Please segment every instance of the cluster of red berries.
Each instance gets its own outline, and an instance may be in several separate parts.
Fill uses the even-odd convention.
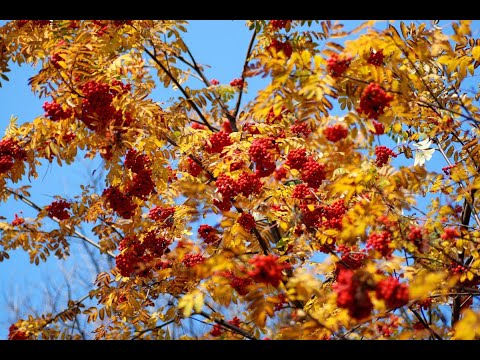
[[[18,20],[17,23],[18,28],[20,28],[27,24],[31,24],[34,25],[32,26],[43,27],[50,24],[50,20]]]
[[[390,337],[398,327],[399,326],[398,322],[399,318],[396,316],[392,314],[389,318],[389,323],[377,324],[377,328],[380,333],[385,337]]]
[[[233,144],[232,140],[230,138],[229,133],[228,133],[224,131],[220,131],[211,135],[208,141],[205,145],[205,150],[209,153],[221,153],[225,147]]]
[[[323,212],[323,207],[318,205],[315,205],[313,210],[310,210],[311,206],[310,206],[306,204],[302,204],[298,207],[300,207],[301,213],[301,220],[305,225],[308,228],[313,228],[319,226],[322,218]]]
[[[257,128],[254,123],[250,122],[246,122],[243,127],[243,131],[250,134],[254,135],[256,134],[260,134],[260,132]]]
[[[155,185],[151,177],[152,171],[150,168],[151,161],[146,154],[139,154],[136,150],[132,149],[127,152],[125,162],[125,166],[135,174],[125,189],[126,195],[131,196],[135,196],[143,200],[144,200],[154,191]]]
[[[253,141],[249,150],[249,154],[251,158],[251,160],[255,163],[256,173],[259,177],[265,177],[271,175],[275,170],[276,166],[275,161],[275,157],[279,150],[278,146],[273,138],[267,137],[269,138],[258,138]]]
[[[375,66],[382,66],[383,64],[384,57],[383,50],[381,50],[374,52],[375,51],[371,51],[368,59],[367,62]]]
[[[375,149],[375,153],[376,157],[375,164],[378,167],[382,167],[389,161],[390,157],[392,157],[396,158],[397,154],[387,147],[385,146],[376,146]]]
[[[369,118],[378,119],[378,117],[384,113],[385,107],[389,106],[390,102],[393,100],[393,96],[389,94],[379,85],[372,82],[365,87],[362,93],[360,100],[359,108],[356,110],[360,113],[365,113]]]
[[[298,137],[302,137],[306,138],[310,135],[312,131],[310,127],[307,122],[303,122],[295,121],[294,126],[293,124],[290,128],[291,132]]]
[[[300,170],[307,161],[306,149],[304,148],[300,148],[298,149],[292,150],[288,153],[287,157],[287,161],[286,165],[293,169]]]
[[[442,170],[447,176],[451,175],[451,169],[452,169],[457,165],[455,164],[451,164],[453,165],[449,165],[442,168]]]
[[[130,196],[125,195],[117,186],[111,186],[103,191],[102,196],[106,197],[107,202],[111,205],[109,206],[122,217],[127,219],[131,218],[134,214],[135,210],[137,206],[132,200]]]
[[[214,86],[218,85],[221,83],[216,79],[212,79],[211,81],[210,79],[210,84]]]
[[[204,224],[199,226],[198,233],[199,235],[203,240],[206,244],[213,244],[219,241],[221,239],[219,238],[217,229],[209,225]]]
[[[409,300],[409,293],[408,286],[399,282],[395,277],[389,277],[385,279],[378,282],[376,286],[376,298],[385,300],[385,302],[388,308],[397,308],[403,306],[407,304]]]
[[[188,173],[194,177],[197,177],[203,170],[203,168],[190,158],[187,159],[188,163],[188,167],[187,169]]]
[[[344,264],[350,269],[354,270],[358,269],[363,266],[366,258],[367,258],[367,254],[364,250],[360,251],[356,246],[349,247],[345,245],[338,245],[337,250],[341,255],[341,260],[343,261],[338,263],[338,269],[346,268]]]
[[[257,194],[261,192],[263,186],[263,182],[260,179],[256,174],[246,172],[242,172],[238,178],[236,182],[237,194],[243,194],[246,198],[252,194]]]
[[[0,141],[0,174],[5,173],[12,169],[16,160],[20,160],[22,161],[26,159],[26,151],[20,147],[17,141],[13,139],[4,139]]]
[[[210,332],[210,335],[214,337],[218,337],[222,335],[223,334],[223,330],[221,326],[219,324],[215,324]]]
[[[328,141],[334,142],[337,142],[347,137],[348,135],[348,129],[344,126],[340,124],[334,124],[336,125],[326,127],[323,132]]]
[[[271,20],[270,22],[270,26],[275,30],[279,30],[285,28],[290,21],[291,23],[291,20]]]
[[[372,130],[371,132],[377,135],[381,135],[384,134],[385,130],[385,128],[383,124],[375,120],[373,120],[372,123],[375,129],[374,133]]]
[[[454,241],[458,238],[459,238],[461,234],[460,233],[457,229],[450,227],[449,228],[445,228],[444,232],[441,236],[442,241],[443,240],[447,240]]]
[[[46,102],[44,103],[43,108],[45,112],[44,116],[48,118],[53,121],[59,121],[70,118],[73,114],[73,113],[72,109],[68,108],[66,110],[62,108],[62,106],[58,103],[55,101],[50,102],[52,103]]]
[[[83,94],[80,119],[91,131],[103,131],[112,121],[114,125],[119,126],[123,123],[127,125],[132,121],[127,114],[124,121],[124,115],[121,110],[116,110],[112,103],[115,97],[126,92],[130,91],[130,84],[124,84],[119,81],[115,80],[110,85],[106,83],[102,83],[95,81],[90,81],[81,86],[80,89]],[[120,91],[117,90],[119,86]]]
[[[292,54],[293,50],[291,43],[287,40],[283,42],[276,39],[273,39],[271,43],[268,48],[271,49],[275,49],[275,53],[276,51],[278,53],[283,52],[287,58],[290,58]]]
[[[284,293],[280,293],[277,298],[278,300],[274,307],[274,312],[282,310],[284,307],[284,305],[288,304],[288,302]]]
[[[409,230],[410,230],[408,236],[407,235],[408,240],[412,242],[418,247],[422,244],[423,240],[422,228],[414,226],[411,226]]]
[[[285,179],[287,176],[288,172],[286,168],[282,166],[276,168],[273,175],[275,179],[275,180],[280,181],[283,179]]]
[[[257,255],[248,261],[255,268],[247,273],[255,282],[270,284],[276,287],[279,285],[283,277],[282,271],[290,268],[290,265],[283,263],[278,263],[278,257],[274,255]]]
[[[301,179],[311,187],[317,189],[325,178],[326,178],[325,165],[319,163],[312,158],[314,157],[309,157],[303,166],[301,173]]]
[[[373,309],[373,305],[368,292],[369,287],[364,285],[358,276],[356,276],[355,272],[349,269],[341,269],[338,274],[336,283],[332,286],[337,295],[337,306],[347,309],[351,317],[358,320],[368,317]]]
[[[27,340],[28,338],[27,334],[24,332],[19,330],[17,326],[14,324],[13,324],[9,327],[8,340]]]
[[[273,107],[271,107],[268,114],[267,113],[266,122],[268,124],[272,124],[281,120],[282,120],[283,116],[287,113],[287,110],[284,105],[282,107],[279,114],[277,115],[276,116]]]
[[[119,246],[120,254],[116,256],[116,266],[120,271],[121,275],[126,277],[135,273],[141,276],[146,276],[153,263],[159,268],[164,268],[164,263],[156,260],[162,256],[168,248],[172,241],[162,236],[160,236],[154,231],[150,231],[145,236],[143,242],[140,242],[136,236],[130,237],[126,237],[120,242]]]
[[[347,210],[347,208],[344,203],[344,199],[337,199],[329,205],[323,207],[323,211],[322,216],[325,220],[321,222],[321,225],[328,229],[333,229],[342,230],[342,219]]]
[[[130,169],[133,173],[138,173],[142,172],[145,168],[147,168],[151,165],[151,161],[149,157],[145,154],[140,154],[137,150],[133,149],[131,149],[127,151],[124,164],[126,168]]]
[[[292,194],[292,198],[302,200],[302,203],[310,202],[314,200],[315,200],[315,198],[312,192],[312,189],[305,184],[297,184],[294,188]]]
[[[380,253],[384,258],[389,258],[393,252],[394,249],[389,246],[392,240],[390,231],[384,231],[375,233],[371,233],[368,238],[366,243],[367,249],[374,249]]]
[[[13,226],[18,226],[24,223],[26,221],[22,218],[17,216],[19,215],[15,214],[14,215],[14,219],[11,224]]]
[[[263,185],[259,178],[256,174],[252,174],[245,172],[243,172],[236,181],[227,175],[221,174],[216,181],[217,190],[222,196],[223,201],[221,202],[217,200],[213,203],[223,211],[227,211],[232,207],[231,198],[241,194],[247,197],[254,193],[260,193]]]
[[[231,271],[227,271],[229,272],[223,272],[222,275],[226,278],[230,280],[230,285],[232,288],[238,292],[238,294],[243,296],[247,294],[248,292],[248,286],[252,284],[253,280],[249,277],[245,278],[237,276]]]
[[[348,56],[346,57],[339,57],[338,54],[333,54],[327,61],[327,70],[330,75],[335,78],[339,77],[347,70],[350,65],[352,58]]]
[[[195,254],[186,254],[183,259],[182,262],[186,267],[193,267],[198,264],[202,264],[205,260],[205,257],[201,254],[197,253]]]
[[[256,223],[254,217],[250,214],[246,213],[242,213],[237,220],[237,221],[245,230],[249,231],[253,230],[256,226]]]
[[[230,86],[235,87],[240,89],[244,87],[245,85],[245,83],[243,79],[239,78],[235,78],[230,82]]]
[[[167,228],[173,226],[174,222],[175,207],[169,207],[165,208],[156,206],[150,210],[148,214],[149,218],[157,222],[161,222],[162,224],[161,228]]]
[[[454,274],[463,274],[467,272],[468,270],[469,269],[464,266],[456,263],[454,263],[450,265],[450,269],[453,275]]]
[[[71,208],[71,204],[64,200],[56,200],[46,207],[46,211],[48,212],[48,216],[52,218],[56,217],[60,220],[65,220],[70,218],[70,215],[67,210]]]

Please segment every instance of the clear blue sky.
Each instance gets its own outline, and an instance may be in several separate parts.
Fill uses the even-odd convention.
[[[185,40],[198,62],[210,66],[205,69],[208,79],[216,78],[222,83],[227,83],[241,74],[245,54],[251,34],[243,21],[220,21],[191,21],[186,35]],[[40,285],[47,279],[47,274],[50,274],[50,281],[63,282],[62,266],[68,269],[82,264],[75,255],[84,251],[77,240],[72,240],[71,259],[65,262],[52,257],[46,263],[36,267],[30,264],[27,255],[21,250],[10,253],[11,259],[0,263],[0,339],[7,337],[9,323],[14,320],[9,313],[6,303],[6,298],[24,297],[28,293],[36,305],[40,302],[43,290]],[[30,183],[32,199],[41,206],[51,203],[53,194],[71,198],[80,192],[79,184],[91,182],[93,171],[98,168],[100,161],[96,159],[92,161],[80,158],[74,165],[61,168],[54,162],[38,169],[39,178]],[[31,92],[27,84],[28,78],[35,74],[35,70],[28,66],[18,67],[12,65],[12,72],[8,74],[10,78],[10,82],[2,82],[4,86],[0,90],[0,134],[4,131],[12,114],[18,117],[20,122],[29,121],[43,113],[42,106],[45,100],[36,98]],[[10,200],[9,202],[0,204],[0,215],[12,220],[14,214],[23,211],[23,216],[35,218],[35,212],[22,203]],[[244,98],[244,103],[252,99],[256,92],[267,80],[256,79],[249,81],[249,92]],[[165,101],[175,93],[158,88],[153,95],[156,101]],[[74,290],[73,298],[84,295],[84,290],[80,291]],[[345,21],[349,28],[357,25],[359,21]],[[404,161],[399,159],[394,163],[399,164]],[[21,184],[28,184],[27,180]]]

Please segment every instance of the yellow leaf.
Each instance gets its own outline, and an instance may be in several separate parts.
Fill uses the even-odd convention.
[[[455,333],[454,338],[457,340],[472,340],[480,338],[480,319],[479,315],[472,310],[468,309],[463,313],[463,317],[460,321],[456,323],[455,328]]]
[[[476,46],[472,49],[471,54],[472,52],[472,56],[476,61],[480,61],[480,46]]]

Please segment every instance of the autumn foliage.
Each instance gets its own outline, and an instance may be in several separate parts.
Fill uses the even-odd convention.
[[[373,20],[348,31],[340,22],[291,20],[246,21],[252,35],[243,71],[226,83],[210,79],[183,39],[186,21],[117,20],[11,20],[0,28],[0,75],[5,82],[10,64],[39,64],[40,69],[28,84],[45,103],[36,119],[12,119],[0,144],[0,200],[16,199],[37,210],[36,219],[9,214],[12,220],[0,222],[0,260],[7,261],[9,251],[22,247],[36,266],[53,254],[61,260],[69,256],[69,242],[83,224],[94,229],[83,240],[106,257],[114,258],[112,269],[99,273],[88,295],[66,304],[63,312],[21,318],[9,327],[9,340],[81,338],[74,327],[65,326],[81,316],[94,326],[90,336],[96,339],[165,339],[190,319],[201,320],[204,327],[189,334],[185,326],[182,339],[479,339],[480,315],[478,303],[480,276],[478,196],[480,159],[477,68],[480,63],[480,40],[472,37],[471,21],[459,21],[440,28],[435,22],[417,25],[400,22],[377,27]],[[31,203],[28,187],[17,183],[36,179],[41,161],[66,166],[79,160],[78,154],[88,159],[101,158],[105,172],[101,192],[85,185],[80,195],[39,204]],[[155,86],[176,87],[178,97],[162,106],[151,94]],[[267,85],[242,104],[242,95],[256,78],[267,78]],[[46,221],[55,222],[55,230],[43,229]]]

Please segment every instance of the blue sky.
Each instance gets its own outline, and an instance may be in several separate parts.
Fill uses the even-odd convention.
[[[243,21],[191,21],[184,39],[199,63],[210,66],[204,69],[208,79],[216,78],[222,83],[227,83],[240,75],[251,34]],[[79,241],[73,239],[71,251],[72,257],[66,261],[60,261],[54,257],[37,267],[29,263],[28,257],[22,250],[10,252],[11,259],[0,263],[0,339],[7,337],[9,323],[14,320],[8,310],[6,298],[24,297],[27,293],[36,305],[40,302],[43,291],[41,284],[50,276],[48,280],[61,285],[64,280],[62,271],[81,265],[85,255],[76,256],[85,252]],[[88,160],[80,158],[74,165],[61,168],[54,162],[39,168],[39,177],[31,183],[32,200],[41,206],[51,203],[53,194],[71,198],[80,192],[79,184],[91,182],[92,172],[101,165],[100,159]],[[29,77],[35,74],[35,70],[28,66],[18,67],[12,64],[12,70],[8,75],[11,81],[2,83],[0,90],[0,134],[4,131],[12,115],[18,116],[20,122],[29,121],[43,113],[42,105],[47,99],[38,99],[32,93],[27,83]],[[20,202],[11,200],[0,205],[0,215],[12,220],[13,214],[22,212],[24,217],[35,217],[35,212]],[[250,79],[248,93],[244,98],[244,104],[253,98],[257,90],[269,80],[266,79]],[[158,87],[153,94],[155,101],[165,101],[177,93]],[[74,290],[74,298],[82,296],[86,290]],[[359,21],[345,21],[349,28],[357,25]],[[435,154],[432,164],[440,165],[441,159]],[[405,164],[405,160],[397,159],[394,164]],[[103,262],[99,266],[107,267],[107,263]],[[29,183],[25,180],[22,184]],[[478,25],[474,28],[478,31]]]

